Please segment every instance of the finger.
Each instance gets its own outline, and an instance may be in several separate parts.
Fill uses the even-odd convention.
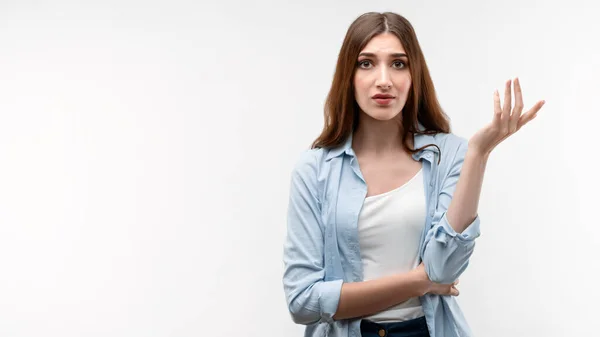
[[[512,111],[509,125],[509,129],[512,134],[517,130],[518,123],[523,109],[522,92],[519,80],[517,76],[514,81],[514,85],[515,103],[514,107]]]
[[[537,115],[537,113],[545,103],[545,101],[543,100],[537,103],[531,109],[521,116],[518,122],[517,129],[518,130],[530,121],[534,119]]]
[[[512,109],[511,98],[512,100],[511,85],[512,81],[509,79],[505,84],[504,102],[502,107],[503,113],[503,119],[506,118],[510,117],[510,114]]]
[[[511,106],[511,80],[508,80],[505,84],[504,100],[503,102],[501,120],[501,130],[508,132],[509,127],[510,115],[512,107]]]
[[[501,121],[502,111],[502,109],[500,105],[500,100],[498,90],[494,90],[494,116],[493,121],[496,125],[500,125]]]
[[[534,114],[534,115],[542,108],[545,103],[545,100],[540,100],[542,101],[538,101],[528,112],[530,112]]]
[[[460,293],[458,289],[454,287],[452,287],[451,290],[450,294],[453,296],[458,296]]]
[[[536,114],[526,114],[522,115],[518,122],[517,129],[517,131],[521,129],[521,128],[532,120],[536,117]]]

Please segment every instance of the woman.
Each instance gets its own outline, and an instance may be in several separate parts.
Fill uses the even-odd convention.
[[[287,233],[284,249],[284,288],[290,313],[295,323],[307,325],[305,336],[365,337],[370,336],[470,336],[471,332],[456,301],[458,278],[468,265],[476,239],[480,235],[477,208],[486,164],[492,149],[534,118],[545,101],[540,101],[524,114],[519,79],[514,80],[515,105],[512,109],[512,81],[507,80],[502,107],[498,91],[493,92],[494,113],[491,123],[473,135],[468,141],[451,133],[448,121],[437,100],[433,84],[413,28],[405,18],[393,13],[366,13],[355,20],[349,28],[340,52],[332,85],[325,107],[325,125],[322,133],[301,157],[293,171],[289,204]]]

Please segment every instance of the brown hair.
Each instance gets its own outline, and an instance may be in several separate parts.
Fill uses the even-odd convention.
[[[437,99],[433,83],[421,49],[414,30],[409,21],[399,14],[388,12],[380,13],[370,12],[361,15],[351,24],[347,32],[340,51],[331,87],[326,100],[324,110],[324,127],[320,136],[312,143],[312,148],[330,148],[340,146],[356,128],[358,124],[359,108],[354,96],[354,86],[353,81],[359,53],[374,36],[388,32],[394,34],[401,42],[408,56],[409,67],[412,83],[405,106],[402,111],[403,146],[408,152],[415,153],[428,146],[436,145],[430,144],[417,149],[410,149],[408,145],[409,137],[419,133],[423,134],[450,133],[450,127],[448,117],[443,111]],[[424,130],[420,131],[417,126],[419,122],[424,126]]]

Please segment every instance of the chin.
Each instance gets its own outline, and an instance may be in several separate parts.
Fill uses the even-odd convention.
[[[397,110],[392,110],[391,108],[387,108],[385,109],[374,109],[368,112],[365,112],[365,114],[374,119],[380,121],[388,121],[394,119],[399,115],[400,111],[396,112]]]

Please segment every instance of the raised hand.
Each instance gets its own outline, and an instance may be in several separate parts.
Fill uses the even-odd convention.
[[[500,104],[500,98],[497,89],[494,93],[494,116],[492,122],[473,135],[469,140],[469,148],[481,154],[486,156],[500,143],[511,135],[518,131],[523,126],[536,117],[538,112],[544,104],[544,100],[539,101],[531,108],[522,115],[523,107],[522,92],[518,77],[514,82],[514,88],[515,104],[512,108],[511,80],[507,81],[505,87],[504,101],[502,107]]]

